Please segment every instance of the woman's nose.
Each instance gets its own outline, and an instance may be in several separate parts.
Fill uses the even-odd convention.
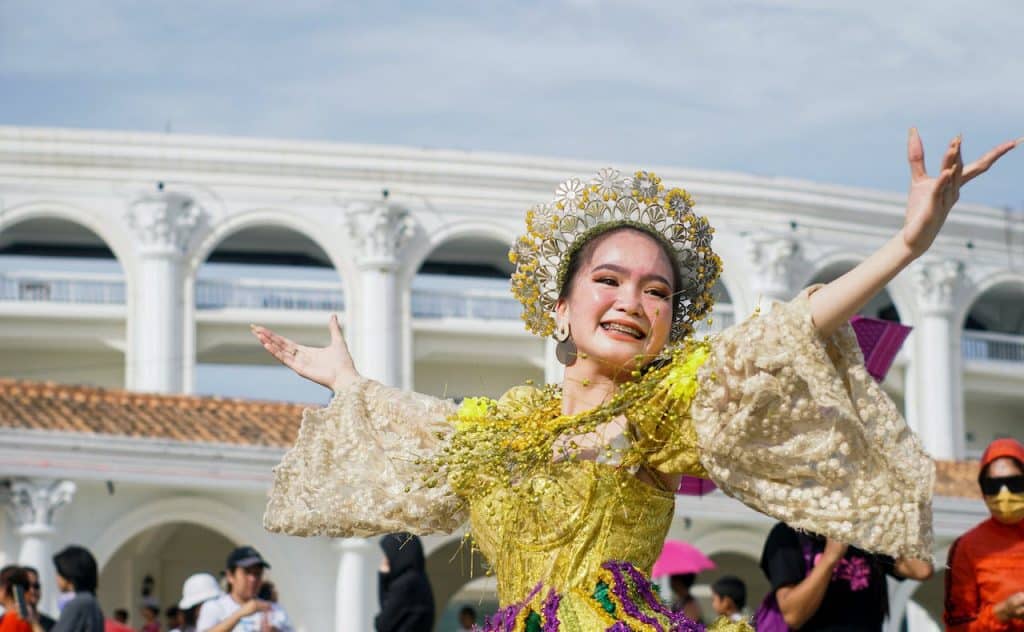
[[[639,316],[643,314],[643,308],[640,293],[635,291],[631,291],[624,288],[617,297],[616,308],[630,315]]]

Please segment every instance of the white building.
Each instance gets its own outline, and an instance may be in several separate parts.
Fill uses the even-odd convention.
[[[170,603],[186,573],[218,569],[231,543],[253,543],[270,561],[284,603],[303,630],[364,630],[374,612],[378,552],[373,542],[306,540],[267,535],[259,528],[266,485],[286,439],[264,421],[247,424],[236,415],[260,415],[297,426],[297,408],[176,396],[199,393],[266,395],[297,388],[290,398],[323,403],[328,395],[268,366],[272,361],[251,338],[247,324],[257,321],[313,345],[325,340],[328,314],[339,312],[361,372],[384,382],[437,395],[497,394],[523,380],[556,380],[559,374],[550,345],[525,332],[506,284],[508,246],[522,229],[524,209],[548,198],[556,183],[571,175],[589,176],[604,164],[450,151],[187,136],[0,127],[0,373],[3,392],[21,394],[0,404],[0,480],[9,481],[9,518],[0,524],[0,562],[31,561],[43,568],[50,552],[71,541],[93,548],[103,566],[101,596],[107,609],[137,605],[142,577],[152,575],[162,603]],[[1024,434],[1024,217],[994,208],[967,204],[958,206],[929,256],[895,279],[868,309],[916,328],[885,384],[933,455],[947,461],[974,458],[992,438]],[[902,223],[904,196],[786,180],[641,165],[688,189],[717,229],[715,247],[726,263],[711,329],[728,325],[763,301],[790,298],[806,284],[834,279],[890,237]],[[718,494],[679,502],[673,536],[687,539],[750,580],[755,597],[765,588],[755,565],[770,521]],[[940,561],[952,539],[987,515],[981,502],[971,498],[971,466],[942,466],[936,521]],[[909,581],[894,591],[893,614],[914,630],[932,630],[941,607],[941,575],[919,588]],[[430,565],[442,605],[467,579],[457,536],[429,539]],[[40,385],[42,381],[145,392],[151,395]],[[203,411],[185,427],[174,409]],[[131,411],[148,406],[161,411],[155,418]],[[54,397],[66,407],[39,412]]]

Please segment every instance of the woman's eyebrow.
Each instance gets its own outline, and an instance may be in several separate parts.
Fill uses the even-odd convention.
[[[606,263],[604,264],[600,264],[594,267],[591,272],[596,272],[600,270],[607,270],[624,275],[629,275],[629,269],[614,264]],[[665,277],[658,274],[651,273],[641,277],[641,281],[648,281],[652,280],[662,282],[671,289],[672,285]]]

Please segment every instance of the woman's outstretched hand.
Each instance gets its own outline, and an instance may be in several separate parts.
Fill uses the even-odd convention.
[[[332,315],[329,322],[330,344],[325,347],[310,347],[301,345],[262,326],[251,325],[251,330],[266,350],[284,365],[303,377],[337,392],[356,379],[358,375],[342,333],[340,324],[336,315]]]
[[[1018,145],[1023,139],[1005,142],[992,149],[975,162],[965,166],[961,154],[961,137],[953,138],[944,156],[939,174],[936,178],[928,175],[925,168],[923,144],[916,128],[911,128],[908,143],[908,157],[911,173],[911,181],[904,227],[902,231],[903,240],[913,258],[918,257],[928,249],[943,225],[950,211],[959,198],[961,186],[988,170],[997,160]]]
[[[927,251],[940,231],[964,184],[988,170],[997,160],[1018,145],[1024,143],[1024,138],[1001,144],[967,166],[963,164],[959,136],[953,140],[943,158],[940,174],[930,178],[925,169],[923,145],[916,129],[911,129],[908,144],[908,157],[911,173],[911,182],[903,228],[882,247],[850,271],[810,295],[812,321],[821,335],[830,336],[860,310],[902,270]]]

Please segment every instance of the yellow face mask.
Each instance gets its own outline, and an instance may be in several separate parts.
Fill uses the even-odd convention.
[[[1024,493],[1011,493],[1004,485],[997,495],[986,495],[984,499],[993,517],[998,521],[1004,524],[1015,524],[1024,519]]]

